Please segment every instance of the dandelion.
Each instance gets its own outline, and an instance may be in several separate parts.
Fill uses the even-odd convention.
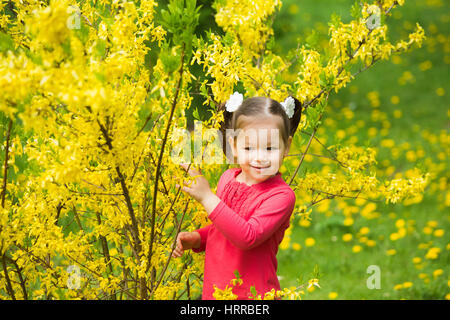
[[[392,96],[390,100],[391,100],[391,103],[395,105],[399,103],[400,101],[399,97],[397,96]]]
[[[393,114],[394,118],[398,119],[402,117],[402,111],[398,109],[394,110]]]
[[[433,278],[435,279],[441,275],[443,274],[443,269],[437,269],[433,271]]]
[[[337,298],[338,297],[338,293],[334,292],[330,292],[328,296],[330,300],[331,298],[332,300]]]
[[[395,223],[396,228],[403,228],[405,225],[405,220],[403,219],[398,219]]]
[[[403,284],[398,284],[394,286],[393,289],[395,290],[399,290],[403,289]]]
[[[404,282],[403,284],[403,288],[407,289],[405,288],[410,288],[414,285],[413,284],[412,282]]]
[[[444,96],[445,94],[445,90],[441,87],[437,89],[436,90],[436,94],[439,96]]]
[[[422,259],[419,257],[414,257],[412,260],[413,263],[416,264],[421,263]]]
[[[362,227],[359,232],[361,235],[365,235],[369,233],[370,229],[367,227]]]
[[[369,247],[373,247],[377,244],[376,243],[374,240],[370,239],[371,240],[367,240],[366,245]]]
[[[397,252],[395,249],[390,249],[386,251],[386,254],[389,256],[395,255]]]
[[[427,226],[428,226],[432,228],[436,228],[438,224],[438,222],[434,220],[431,220],[427,222]]]
[[[344,242],[348,242],[352,240],[353,236],[352,234],[348,233],[344,234],[342,237],[342,239]]]
[[[310,247],[314,246],[316,242],[315,239],[311,238],[312,237],[307,237],[309,238],[306,238],[305,242],[305,246]]]
[[[441,251],[441,249],[437,247],[433,247],[429,249],[425,256],[425,258],[430,260],[434,260],[438,258],[439,254]]]
[[[343,222],[344,226],[349,226],[353,225],[354,221],[352,218],[348,217],[346,218],[345,218]]]
[[[435,237],[442,237],[444,234],[444,230],[442,229],[438,229],[434,231],[433,234]]]
[[[400,237],[398,233],[391,233],[390,235],[390,239],[391,241],[395,241],[399,239]]]

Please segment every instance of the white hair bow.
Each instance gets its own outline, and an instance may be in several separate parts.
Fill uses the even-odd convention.
[[[226,110],[229,112],[233,112],[237,110],[242,103],[243,101],[243,95],[238,92],[234,92],[226,103]]]
[[[284,109],[289,118],[292,118],[294,114],[295,108],[295,102],[293,98],[289,96],[284,100],[285,101],[280,103]]]

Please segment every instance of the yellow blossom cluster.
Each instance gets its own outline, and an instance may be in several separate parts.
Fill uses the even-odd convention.
[[[223,3],[217,1],[215,8],[217,12],[215,16],[216,23],[225,31],[231,33],[245,49],[251,51],[256,57],[264,50],[266,43],[273,34],[272,26],[266,22],[281,6],[282,2],[278,0],[268,1],[262,1],[246,0],[242,1],[236,0],[227,0]]]
[[[1,143],[0,228],[0,299],[177,299],[200,292],[203,256],[187,254],[181,259],[171,259],[177,233],[182,230],[193,230],[208,223],[204,210],[176,188],[175,183],[186,178],[183,170],[172,161],[169,150],[180,138],[172,135],[176,128],[187,128],[187,111],[198,97],[193,88],[200,89],[200,106],[225,102],[237,86],[244,88],[246,96],[265,95],[281,101],[289,94],[296,95],[307,111],[301,123],[303,127],[314,122],[313,130],[317,129],[329,92],[338,90],[352,79],[355,71],[348,68],[358,58],[370,65],[381,56],[385,60],[390,54],[386,26],[371,32],[365,27],[362,18],[346,24],[331,24],[330,35],[334,50],[327,54],[301,44],[286,57],[274,53],[272,22],[282,1],[215,1],[216,23],[225,31],[223,35],[212,33],[194,38],[198,7],[195,0],[170,1],[168,10],[158,12],[158,2],[153,0],[131,1],[100,0],[95,2],[70,0],[32,1],[14,0],[0,3],[0,30],[3,43],[0,47],[0,114],[7,124]],[[375,163],[373,150],[352,148],[339,150],[336,158],[352,171],[345,173],[310,173],[297,180],[296,193],[322,193],[327,196],[353,194],[364,189],[375,196],[381,193],[391,202],[420,193],[427,179],[418,173],[406,181],[396,179],[380,192],[375,175],[365,175],[362,169]],[[423,40],[423,30],[419,29],[405,41],[393,46],[392,52],[407,49]],[[220,164],[205,164],[202,170],[213,186],[217,181]],[[219,109],[204,124],[204,130],[219,128],[224,116]],[[300,298],[291,288],[264,294],[264,298]],[[390,10],[401,2],[382,1],[383,10]],[[229,286],[216,297],[234,297]],[[301,208],[306,222],[311,209]],[[317,102],[321,102],[322,110],[314,114]],[[308,239],[306,246],[314,246],[315,240]],[[206,148],[201,147],[201,160]],[[298,166],[304,161],[296,159]]]
[[[252,285],[251,292],[249,298],[255,300],[278,300],[282,299],[295,300],[300,300],[303,298],[300,296],[305,294],[303,288],[310,290],[315,287],[320,288],[319,279],[313,278],[308,281],[308,283],[300,285],[299,287],[294,287],[286,288],[279,290],[271,289],[270,291],[262,293],[258,293]],[[214,290],[213,297],[217,300],[235,300],[239,297],[233,293],[233,287],[239,286],[243,284],[243,280],[241,279],[239,274],[237,272],[237,277],[231,280],[229,285],[226,285],[225,289],[220,289],[214,285]]]

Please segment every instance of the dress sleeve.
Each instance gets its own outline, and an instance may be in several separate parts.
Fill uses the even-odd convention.
[[[201,237],[201,244],[199,248],[193,249],[191,250],[197,253],[204,251],[206,247],[207,237],[208,237],[208,233],[212,225],[213,224],[211,224],[201,228],[194,231],[199,233]],[[221,194],[224,186],[228,181],[230,179],[233,172],[232,169],[227,169],[221,176],[218,181],[217,186],[216,194],[220,197]]]
[[[198,253],[204,251],[205,251],[208,234],[209,231],[212,225],[213,224],[210,224],[202,228],[196,230],[193,232],[198,232],[200,235],[201,239],[201,243],[199,248],[193,248],[192,251]]]
[[[265,199],[248,220],[246,220],[231,209],[221,200],[214,210],[210,213],[209,217],[215,226],[229,241],[242,250],[248,250],[261,244],[276,232],[280,227],[291,215],[295,205],[295,193],[291,189],[278,192]]]

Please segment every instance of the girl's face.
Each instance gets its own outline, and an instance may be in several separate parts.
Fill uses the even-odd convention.
[[[237,161],[242,169],[242,180],[249,185],[259,183],[277,174],[282,164],[283,159],[288,153],[293,137],[289,137],[287,145],[284,144],[279,127],[282,127],[282,118],[278,116],[269,116],[256,119],[241,115],[243,122],[246,124],[236,131],[238,134],[235,145],[233,137],[228,138],[234,156],[237,157]]]

